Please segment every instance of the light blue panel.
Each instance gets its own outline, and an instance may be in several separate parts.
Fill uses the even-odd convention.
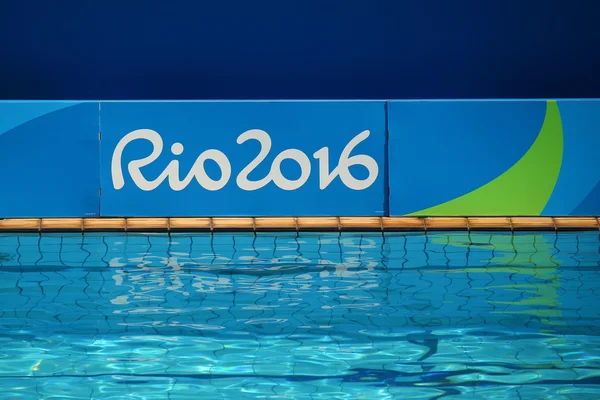
[[[546,109],[545,101],[390,101],[388,105],[388,121],[390,134],[389,147],[390,215],[404,215],[426,209],[461,196],[486,184],[505,172],[524,155],[535,140],[543,123]]]
[[[103,216],[231,216],[384,215],[385,121],[385,102],[105,102],[101,106],[102,148],[101,182],[102,188],[101,211]],[[206,155],[206,162],[194,162]],[[243,182],[244,177],[249,181],[265,184]]]
[[[0,102],[0,174],[2,181],[0,188],[0,217],[76,217],[97,216],[99,212],[99,177],[98,102],[20,102]]]
[[[597,154],[600,150],[600,101],[594,100],[567,100],[558,102],[564,134],[564,151],[560,174],[554,192],[542,214],[548,215],[600,215],[600,182],[600,158]],[[588,200],[584,202],[587,196]]]

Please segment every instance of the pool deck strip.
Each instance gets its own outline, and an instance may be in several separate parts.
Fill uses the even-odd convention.
[[[463,231],[490,230],[516,231],[521,230],[547,230],[551,231],[574,230],[600,230],[600,217],[539,217],[534,217],[256,217],[150,218],[21,218],[0,220],[0,232],[97,232],[108,231],[131,232],[158,231],[162,232],[197,231],[219,232],[224,231],[404,231],[432,231],[459,230]]]

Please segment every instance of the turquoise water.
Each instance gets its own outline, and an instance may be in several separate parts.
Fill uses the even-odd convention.
[[[470,233],[408,234],[396,233],[308,234],[282,233],[254,234],[93,235],[0,235],[0,399],[271,399],[600,399],[600,240],[598,232],[565,233]]]

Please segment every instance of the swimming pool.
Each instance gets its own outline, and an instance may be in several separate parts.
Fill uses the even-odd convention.
[[[0,235],[0,399],[248,399],[253,398],[328,399],[456,399],[461,398],[600,399],[600,238],[598,232],[530,233],[369,233],[149,234],[88,234]]]

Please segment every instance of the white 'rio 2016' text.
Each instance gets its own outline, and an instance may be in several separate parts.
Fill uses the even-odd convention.
[[[143,158],[131,161],[127,165],[127,169],[135,185],[143,191],[154,191],[166,178],[172,190],[181,192],[194,178],[205,190],[216,191],[221,189],[230,181],[232,170],[228,157],[222,152],[215,149],[206,150],[199,155],[185,178],[180,181],[179,160],[172,160],[155,180],[147,180],[140,169],[156,161],[163,151],[163,139],[156,131],[148,129],[139,129],[126,134],[118,143],[113,153],[111,167],[113,185],[116,190],[122,189],[125,184],[122,166],[122,155],[126,146],[133,141],[143,139],[150,142],[153,147],[151,154]],[[270,171],[263,179],[249,181],[248,176],[268,155],[271,149],[271,139],[267,132],[257,129],[252,129],[241,134],[237,139],[238,145],[250,140],[257,140],[261,146],[259,154],[245,167],[238,174],[236,180],[237,186],[246,191],[258,190],[271,182],[283,190],[291,191],[302,187],[310,177],[311,169],[311,161],[305,153],[297,149],[287,149],[278,154],[272,162]],[[338,164],[333,170],[329,171],[329,148],[323,147],[312,155],[319,161],[319,186],[322,191],[338,176],[344,185],[353,190],[365,190],[374,183],[378,175],[378,164],[372,157],[362,154],[351,156],[350,154],[357,145],[369,137],[370,132],[365,130],[353,138],[344,148],[339,158]],[[281,163],[287,159],[292,160],[298,164],[301,172],[299,178],[293,180],[285,177],[281,171]],[[217,164],[221,172],[220,178],[216,181],[207,175],[203,164],[209,159]],[[361,165],[367,169],[369,175],[364,179],[357,179],[350,173],[349,166]],[[176,142],[171,147],[171,152],[177,156],[182,154],[184,150],[183,144]]]

